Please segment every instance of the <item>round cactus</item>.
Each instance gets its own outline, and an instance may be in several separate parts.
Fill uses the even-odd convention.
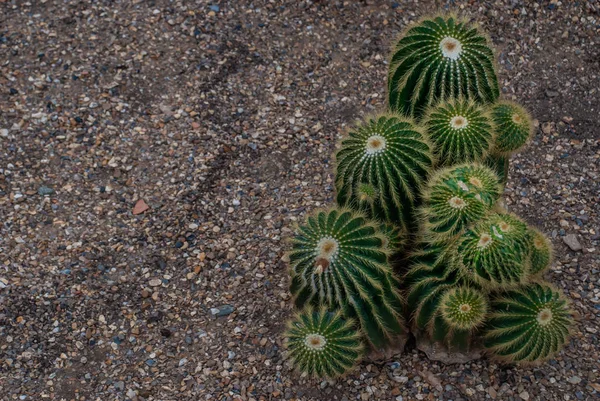
[[[504,213],[492,213],[487,218],[470,229],[458,239],[455,254],[457,265],[462,268],[464,272],[481,285],[497,287],[507,287],[523,282],[528,274],[529,248],[530,235],[527,225],[515,216]]]
[[[491,199],[497,197],[497,191],[490,187],[486,189],[488,182],[487,178],[482,175],[480,181],[467,179],[467,177],[474,177],[474,167],[457,166],[440,170],[430,178],[423,194],[424,205],[420,208],[420,214],[423,221],[422,225],[424,238],[432,242],[445,242],[460,233],[470,225],[482,219],[490,208]],[[484,167],[478,165],[476,168],[483,172]],[[489,172],[485,173],[493,178],[493,173]]]
[[[534,228],[530,227],[531,235],[531,254],[530,273],[535,275],[547,269],[551,264],[553,253],[553,249],[551,244],[547,237],[543,235],[540,231]]]
[[[494,153],[501,154],[506,154],[517,151],[524,147],[533,132],[533,127],[532,120],[527,111],[521,106],[515,103],[506,101],[502,101],[494,104],[490,108],[490,113],[492,120],[495,134]]]
[[[484,160],[492,144],[493,138],[491,122],[486,112],[482,107],[471,101],[453,99],[447,102],[443,102],[429,111],[425,118],[425,125],[433,143],[435,157],[439,165],[446,166],[464,162]]]
[[[437,17],[424,19],[401,36],[391,56],[388,78],[388,101],[390,109],[409,116],[420,118],[427,107],[446,99],[463,97],[481,103],[494,102],[499,96],[499,88],[494,66],[494,56],[485,36],[475,28],[454,17]]]
[[[307,224],[299,227],[296,235],[292,240],[292,249],[289,254],[292,275],[291,292],[294,296],[296,307],[301,308],[308,304],[318,305],[323,304],[332,309],[342,309],[345,315],[358,321],[367,339],[376,347],[382,347],[394,336],[405,332],[402,316],[402,300],[398,290],[400,286],[388,262],[389,249],[384,245],[390,241],[378,230],[378,224],[369,222],[362,214],[347,210],[332,209],[318,212],[308,218]]]
[[[355,208],[364,211],[371,218],[393,223],[405,230],[412,219],[412,206],[417,197],[421,185],[432,166],[432,157],[430,148],[424,136],[416,126],[404,118],[392,115],[382,115],[369,118],[349,134],[341,143],[341,149],[336,153],[337,166],[336,177],[337,199],[338,204]]]
[[[492,170],[485,166],[477,163],[471,163],[455,166],[452,170],[452,176],[466,184],[469,190],[476,192],[480,198],[486,205],[491,207],[497,202],[500,197],[501,192],[501,188],[498,176]]]
[[[486,317],[488,307],[486,297],[482,292],[472,288],[466,287],[460,287],[447,290],[441,300],[441,306],[440,311],[443,318],[450,327],[461,330],[472,330],[480,326],[484,321]]]
[[[349,372],[360,360],[363,353],[363,347],[360,334],[353,324],[352,320],[344,319],[340,311],[332,312],[322,309],[315,310],[309,307],[294,316],[288,323],[288,327],[284,335],[285,343],[295,367],[302,373],[312,377],[323,377],[334,378]]]
[[[499,359],[511,362],[531,362],[546,359],[557,353],[567,341],[571,324],[570,311],[566,301],[559,292],[546,284],[532,283],[499,295],[491,303],[491,312],[486,326],[487,330],[484,336],[484,345],[492,355]]]

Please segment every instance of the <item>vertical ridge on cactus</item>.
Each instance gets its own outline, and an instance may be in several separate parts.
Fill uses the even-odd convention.
[[[489,151],[493,141],[492,126],[486,110],[474,102],[460,99],[454,99],[441,103],[429,110],[424,119],[424,124],[433,144],[435,157],[439,166],[446,166],[466,162],[483,160]]]
[[[306,224],[299,227],[296,235],[292,240],[292,249],[289,253],[292,279],[290,291],[294,297],[296,308],[302,308],[306,305],[325,305],[331,309],[341,308],[346,316],[357,320],[366,337],[375,348],[386,346],[391,337],[406,332],[402,315],[403,303],[399,291],[400,284],[394,275],[388,261],[389,250],[385,245],[388,240],[379,230],[376,224],[371,222],[360,213],[344,209],[334,209],[319,211],[308,218]]]
[[[370,218],[393,223],[406,230],[412,218],[412,207],[418,197],[418,191],[432,166],[431,150],[424,135],[410,120],[394,115],[381,115],[368,118],[342,140],[341,147],[336,154],[337,167],[336,176],[337,202],[341,205],[364,211]]]
[[[566,342],[569,336],[570,327],[572,324],[570,311],[566,301],[560,293],[547,284],[532,283],[503,293],[491,301],[491,312],[484,337],[484,345],[493,356],[499,359],[511,362],[529,362],[547,359],[557,353]]]
[[[339,310],[334,312],[328,311],[324,308],[316,309],[309,307],[296,314],[288,323],[286,332],[284,333],[285,343],[293,363],[297,370],[311,377],[323,377],[334,378],[346,374],[359,362],[363,352],[363,347],[360,333],[354,325],[352,320],[344,318]]]
[[[425,19],[405,32],[398,41],[390,59],[388,77],[388,102],[390,109],[418,119],[424,114],[425,108],[443,100],[462,97],[481,103],[494,102],[499,96],[500,92],[494,66],[494,56],[487,39],[478,29],[452,16],[448,17],[437,16]]]
[[[551,244],[547,237],[538,230],[534,228],[530,227],[531,237],[531,254],[530,273],[534,275],[542,272],[550,266],[553,255],[553,249]]]
[[[527,225],[515,216],[504,213],[492,213],[489,217],[471,228],[458,239],[456,247],[456,263],[468,275],[480,285],[506,288],[524,282],[529,272],[528,264],[529,260],[529,231]]]
[[[508,180],[509,168],[509,155],[503,155],[489,154],[485,159],[484,164],[496,173],[499,179],[500,183],[504,186]]]
[[[533,125],[532,120],[528,112],[521,106],[513,102],[501,101],[490,106],[490,113],[494,128],[495,136],[495,140],[493,152],[500,155],[515,152],[524,147],[533,133]]]

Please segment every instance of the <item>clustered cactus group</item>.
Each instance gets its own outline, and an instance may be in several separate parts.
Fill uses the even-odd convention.
[[[523,148],[533,133],[531,118],[522,106],[501,98],[489,41],[478,29],[454,16],[438,16],[422,20],[404,33],[393,50],[389,65],[387,111],[364,119],[342,139],[336,154],[336,206],[314,213],[297,230],[289,253],[292,294],[297,313],[288,324],[285,340],[294,365],[306,375],[332,378],[344,374],[360,361],[366,350],[382,350],[410,332],[458,352],[479,346],[493,359],[515,363],[539,361],[553,356],[567,342],[571,321],[569,306],[561,293],[540,277],[552,261],[552,245],[543,234],[503,208],[501,197],[507,178],[509,155]]]

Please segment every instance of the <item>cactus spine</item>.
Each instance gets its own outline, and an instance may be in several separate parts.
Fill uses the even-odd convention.
[[[286,346],[297,369],[301,372],[311,377],[326,377],[333,378],[343,375],[352,369],[361,358],[363,351],[361,336],[351,320],[345,319],[340,311],[330,312],[323,308],[315,309],[309,307],[294,316],[288,323],[287,329],[284,335]]]
[[[418,196],[418,192],[432,165],[432,157],[430,147],[423,133],[410,121],[394,115],[382,115],[369,118],[350,133],[341,143],[341,149],[336,153],[337,166],[336,177],[337,199],[338,204],[352,207],[367,213],[369,217],[383,221],[392,222],[406,230],[412,218],[412,208]]]
[[[467,98],[480,103],[494,102],[499,96],[499,88],[494,66],[494,56],[485,36],[475,28],[454,17],[446,18],[440,16],[425,19],[410,29],[401,37],[392,53],[388,76],[388,102],[390,109],[418,119],[424,114],[426,108],[447,99]]]
[[[291,292],[294,296],[296,307],[301,308],[307,305],[325,305],[331,309],[342,309],[346,316],[357,319],[367,339],[376,347],[383,347],[395,335],[405,332],[402,314],[402,299],[399,293],[399,282],[395,277],[388,262],[389,249],[385,245],[389,241],[374,223],[369,222],[362,214],[348,210],[335,208],[327,211],[320,211],[309,217],[306,225],[300,226],[297,234],[292,241],[292,249],[289,255],[292,274]]]
[[[554,289],[550,285],[535,283],[524,286],[504,293],[492,300],[490,317],[488,319],[487,328],[484,338],[484,345],[492,355],[499,359],[511,362],[532,362],[546,359],[557,353],[567,340],[571,324],[570,312],[566,300]]]

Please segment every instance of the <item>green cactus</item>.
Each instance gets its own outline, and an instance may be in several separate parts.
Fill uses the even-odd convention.
[[[553,253],[553,249],[551,244],[547,237],[543,235],[540,231],[534,228],[530,227],[531,237],[531,254],[530,273],[534,275],[542,272],[548,268],[552,261]]]
[[[519,150],[524,147],[533,133],[533,125],[532,120],[528,112],[521,106],[515,103],[507,101],[501,101],[490,106],[490,113],[494,128],[495,136],[495,140],[493,152],[499,155],[506,155]]]
[[[437,171],[429,180],[423,194],[423,205],[419,212],[422,223],[422,234],[429,242],[446,242],[462,232],[469,226],[483,218],[499,195],[499,188],[494,173],[482,165],[475,164],[473,165],[461,165],[447,168]]]
[[[341,143],[341,149],[336,153],[337,166],[336,177],[337,199],[338,204],[364,211],[371,218],[395,224],[406,230],[412,218],[412,209],[421,185],[432,166],[432,157],[430,147],[420,129],[404,118],[393,115],[381,115],[369,118],[350,133]]]
[[[380,232],[376,223],[371,223],[360,213],[343,209],[333,209],[321,211],[309,217],[306,225],[300,226],[295,237],[292,241],[292,249],[289,254],[292,275],[291,292],[294,296],[296,308],[301,308],[307,305],[325,305],[330,309],[342,309],[345,315],[358,321],[366,337],[374,347],[379,348],[385,346],[389,339],[405,332],[402,315],[403,305],[399,292],[400,284],[394,275],[388,262],[389,250],[385,245],[389,240]]]
[[[502,186],[504,186],[508,180],[509,168],[509,155],[503,155],[489,154],[485,159],[484,164],[496,173]]]
[[[386,240],[384,244],[393,254],[398,252],[402,250],[405,244],[407,239],[405,233],[398,227],[392,224],[387,223],[379,224],[379,229],[381,233],[385,236]]]
[[[349,372],[361,359],[363,352],[360,332],[356,329],[352,320],[345,319],[340,311],[330,312],[323,308],[315,309],[309,307],[294,316],[288,323],[288,327],[284,335],[285,343],[294,365],[298,371],[311,377],[322,377],[335,378]]]
[[[463,97],[481,103],[495,102],[500,93],[494,66],[494,56],[487,39],[478,29],[452,16],[448,17],[436,16],[422,21],[402,35],[392,53],[388,75],[388,101],[390,109],[418,119],[422,116],[427,107],[447,99]]]
[[[493,356],[501,360],[511,362],[530,362],[543,360],[551,357],[558,352],[567,341],[572,323],[570,311],[566,301],[560,293],[546,284],[532,283],[501,294],[491,301],[491,310],[484,339],[484,345]]]
[[[467,275],[479,284],[485,287],[506,288],[525,281],[529,272],[530,232],[526,224],[517,217],[506,213],[491,213],[486,219],[472,227],[458,239],[455,252],[455,262],[463,271]]]
[[[491,121],[485,109],[472,101],[452,99],[436,106],[428,111],[423,121],[434,147],[434,154],[439,166],[449,166],[459,163],[484,160],[493,142],[493,137]]]
[[[447,324],[452,328],[459,330],[473,330],[481,325],[484,321],[486,317],[488,307],[486,297],[481,291],[467,287],[457,287],[446,291],[440,302],[441,306],[440,311],[442,317]]]
[[[419,251],[412,255],[410,260],[412,267],[405,277],[405,282],[408,286],[409,290],[407,301],[408,307],[412,316],[412,324],[418,336],[422,333],[429,336],[433,341],[443,343],[453,349],[463,350],[468,349],[472,330],[450,326],[444,317],[442,312],[448,292],[452,292],[457,287],[463,288],[470,283],[450,262],[447,252],[447,247],[439,246],[430,246],[421,244]]]

